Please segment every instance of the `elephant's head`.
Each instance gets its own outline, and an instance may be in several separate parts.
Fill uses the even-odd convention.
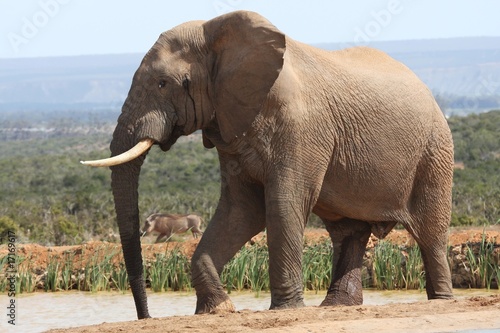
[[[183,24],[162,34],[144,58],[136,72],[127,98],[122,108],[110,147],[113,158],[82,163],[94,166],[112,166],[112,186],[121,240],[128,274],[135,300],[139,318],[149,317],[144,286],[139,233],[138,180],[140,169],[146,153],[153,144],[158,144],[165,152],[182,135],[187,135],[197,130],[210,128],[211,137],[217,139],[211,141],[204,135],[205,147],[212,147],[219,142],[229,142],[249,129],[254,119],[263,106],[282,67],[285,48],[285,36],[270,23],[259,15],[251,12],[233,12],[206,22],[195,21]]]

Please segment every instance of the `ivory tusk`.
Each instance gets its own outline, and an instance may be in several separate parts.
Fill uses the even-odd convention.
[[[89,161],[80,161],[81,164],[90,166],[95,167],[108,167],[117,165],[125,163],[135,159],[141,155],[149,149],[154,143],[154,141],[150,139],[144,139],[139,142],[133,147],[127,151],[119,155],[112,157],[104,159]]]

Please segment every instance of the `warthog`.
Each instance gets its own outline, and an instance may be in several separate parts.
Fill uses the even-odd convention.
[[[182,215],[178,214],[151,214],[146,220],[142,231],[144,235],[155,231],[160,233],[155,242],[157,243],[165,237],[167,241],[174,233],[184,233],[191,230],[193,237],[196,238],[204,233],[199,229],[203,219],[199,216],[194,214],[186,214]]]

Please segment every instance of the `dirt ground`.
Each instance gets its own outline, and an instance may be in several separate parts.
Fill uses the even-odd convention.
[[[404,304],[391,304],[379,306],[360,306],[328,308],[324,307],[308,307],[300,309],[272,311],[240,311],[235,313],[168,317],[117,323],[107,323],[91,326],[59,330],[50,330],[51,333],[67,333],[71,332],[88,333],[101,333],[112,332],[133,333],[137,332],[150,333],[170,332],[181,333],[209,332],[213,333],[226,332],[260,332],[271,333],[286,332],[290,333],[315,332],[340,332],[344,333],[357,332],[409,332],[467,332],[480,329],[495,332],[500,332],[500,295],[487,297],[475,297],[463,300],[449,300],[427,301]]]
[[[245,310],[234,313],[169,317],[127,322],[107,323],[92,326],[48,331],[54,333],[84,332],[89,333],[120,332],[126,333],[139,332],[149,333],[164,332],[192,333],[197,332],[267,332],[341,332],[345,333],[373,331],[382,332],[467,332],[480,329],[500,333],[500,294],[487,297],[473,297],[468,299],[431,301],[397,304],[326,308],[322,307],[308,307],[300,309],[273,311],[255,311]],[[77,247],[44,247],[32,244],[18,244],[18,254],[26,256],[32,267],[44,266],[52,255],[64,257],[64,253],[74,253],[73,263],[85,263],[88,256],[95,255],[97,250],[107,254],[109,250],[120,252],[120,244],[101,242],[89,242]],[[178,247],[186,256],[191,256],[197,245],[197,241],[186,235],[185,241],[159,244],[143,244],[144,256],[153,258],[156,253],[163,253],[166,248]],[[466,243],[480,242],[483,235],[483,228],[454,229],[450,236],[449,244],[453,246]],[[413,240],[403,231],[394,231],[386,238],[398,244],[412,244]],[[306,234],[306,243],[313,243],[329,237],[324,230],[309,230]],[[496,243],[500,243],[500,226],[485,229],[488,240]],[[379,240],[372,238],[368,246],[373,246]],[[263,241],[265,235],[259,235],[255,241]],[[143,243],[147,243],[149,239],[143,239]],[[4,249],[0,247],[0,257]]]

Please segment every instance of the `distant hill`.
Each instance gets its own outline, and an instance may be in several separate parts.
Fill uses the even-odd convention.
[[[119,109],[128,92],[133,74],[139,65],[144,54],[121,54],[117,55],[104,55],[44,58],[0,59],[0,111],[59,109],[84,110],[106,108]],[[460,38],[436,40],[419,40],[370,43],[371,46],[385,51],[411,68],[432,90],[444,108],[453,109],[469,109],[473,111],[500,107],[500,37],[479,37],[477,38]],[[331,50],[352,46],[347,44],[319,44],[315,46]]]
[[[121,54],[119,55],[106,55],[63,57],[8,59],[0,59],[0,108],[5,109],[19,105],[27,108],[43,106],[60,108],[61,107],[119,107],[123,102],[128,92],[133,74],[139,65],[143,54]]]

